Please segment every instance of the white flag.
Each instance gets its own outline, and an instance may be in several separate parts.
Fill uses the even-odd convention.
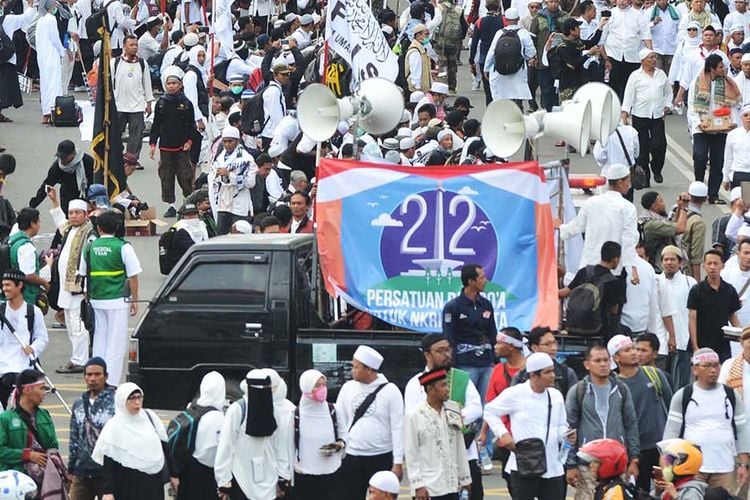
[[[353,80],[360,81],[373,77],[381,77],[393,82],[396,78],[398,73],[398,61],[396,56],[390,48],[385,37],[366,0],[330,0],[327,7],[326,32],[326,38],[330,48],[344,58],[352,68]]]

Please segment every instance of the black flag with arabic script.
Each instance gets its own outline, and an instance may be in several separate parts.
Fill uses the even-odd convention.
[[[114,97],[110,72],[111,51],[110,34],[106,28],[106,16],[104,16],[102,25],[99,29],[102,36],[102,48],[99,63],[93,133],[91,149],[95,161],[94,172],[94,181],[106,186],[109,198],[113,199],[126,189],[127,181],[124,169],[123,156],[123,148],[117,111]]]

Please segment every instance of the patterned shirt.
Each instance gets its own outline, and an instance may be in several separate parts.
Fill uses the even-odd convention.
[[[89,397],[89,393],[85,392],[73,405],[70,426],[69,460],[68,469],[71,474],[82,477],[94,478],[102,476],[102,467],[93,461],[91,457],[97,439],[106,422],[115,415],[114,397],[116,388],[112,386],[107,386],[92,403]]]

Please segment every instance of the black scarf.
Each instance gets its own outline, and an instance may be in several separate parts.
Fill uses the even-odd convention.
[[[278,426],[274,417],[274,409],[270,376],[263,379],[246,379],[247,389],[247,417],[245,433],[250,436],[257,437],[266,437],[271,436]]]

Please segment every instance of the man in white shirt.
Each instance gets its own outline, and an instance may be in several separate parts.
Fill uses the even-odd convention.
[[[683,259],[682,251],[677,246],[669,245],[663,248],[661,254],[661,260],[663,272],[656,277],[661,294],[668,296],[676,308],[675,312],[672,316],[675,335],[675,349],[670,352],[668,361],[673,387],[677,388],[686,385],[690,380],[690,360],[688,347],[690,338],[689,329],[689,312],[687,308],[687,300],[690,290],[697,282],[693,277],[683,274],[680,270]]]
[[[709,55],[716,54],[721,57],[725,68],[729,68],[730,62],[726,54],[722,51],[716,38],[716,30],[713,26],[709,25],[702,30],[702,42],[682,63],[682,67],[677,81],[679,81],[679,88],[674,101],[675,106],[682,102],[687,91],[690,90],[689,94],[694,93],[693,89],[689,87],[693,82],[704,70],[705,60]]]
[[[425,401],[411,408],[404,418],[405,453],[408,466],[407,471],[411,493],[417,500],[426,500],[430,498],[455,498],[460,490],[468,489],[472,483],[468,465],[462,429],[463,423],[458,403],[451,401],[446,369],[442,368],[426,372],[419,376],[419,382],[425,393]]]
[[[529,378],[526,382],[508,388],[487,404],[484,411],[484,418],[495,436],[499,436],[498,445],[511,451],[506,467],[506,472],[510,472],[514,498],[562,499],[565,495],[564,466],[558,458],[559,446],[565,438],[574,443],[576,438],[575,431],[565,435],[568,427],[564,398],[555,387],[555,372],[552,359],[548,354],[538,352],[530,355],[526,361],[526,368]],[[521,440],[535,438],[544,440],[547,470],[541,477],[523,477],[519,473],[514,445]],[[512,435],[502,420],[503,416],[509,416]]]
[[[286,102],[283,89],[289,83],[291,71],[289,67],[286,63],[278,63],[273,68],[273,79],[269,84],[267,89],[263,94],[263,113],[265,122],[260,135],[262,141],[263,151],[267,151],[273,138],[273,134],[274,130],[284,117],[286,113]]]
[[[743,240],[737,246],[738,262],[738,266],[727,269],[722,269],[720,274],[722,279],[733,286],[737,292],[741,303],[741,308],[736,312],[740,326],[750,325],[750,240]]]
[[[738,186],[744,181],[750,181],[750,103],[743,105],[741,113],[741,126],[733,130],[727,134],[724,152],[723,181],[725,189]]]
[[[193,24],[204,25],[204,12],[200,0],[182,0],[180,7],[182,11],[183,23],[183,27],[186,31],[189,25]]]
[[[657,0],[655,4],[648,12],[648,20],[650,24],[653,44],[653,49],[658,55],[658,68],[668,74],[678,41],[677,37],[680,20],[679,14],[675,8],[669,4],[668,0]]]
[[[702,348],[695,351],[692,358],[693,372],[695,382],[677,391],[671,401],[667,423],[664,433],[664,439],[682,438],[700,446],[703,453],[703,463],[697,477],[707,482],[710,488],[722,486],[729,491],[737,491],[737,487],[747,482],[750,445],[750,433],[747,424],[744,406],[741,402],[731,403],[728,392],[733,390],[718,383],[720,368],[719,355],[710,348]]]
[[[600,263],[602,245],[607,241],[613,241],[622,245],[622,260],[613,274],[619,275],[623,266],[627,269],[634,284],[638,283],[638,272],[636,266],[636,246],[638,239],[636,207],[622,196],[631,189],[629,167],[620,164],[610,166],[607,177],[609,190],[603,194],[595,196],[586,201],[576,217],[566,224],[555,223],[560,230],[560,236],[564,241],[576,234],[585,233],[586,235],[578,269]]]
[[[597,141],[594,147],[593,156],[601,170],[600,176],[607,177],[610,165],[620,164],[627,165],[631,163],[639,156],[640,152],[638,133],[631,125],[624,124],[620,120],[614,132],[610,135],[606,146],[602,145],[601,141]],[[625,195],[629,201],[632,197],[632,191]]]
[[[312,39],[312,32],[314,28],[314,24],[312,15],[306,14],[301,17],[300,23],[300,27],[293,32],[291,36],[293,38],[297,41],[297,49],[302,50],[310,46]]]
[[[602,39],[605,52],[605,67],[611,71],[609,84],[616,92],[622,101],[627,80],[631,73],[637,69],[640,61],[638,54],[643,43],[647,48],[652,49],[651,33],[648,25],[641,13],[630,6],[630,0],[616,0],[616,8],[612,9],[611,20],[604,29]]]
[[[633,126],[638,132],[640,154],[634,161],[646,171],[647,175],[652,172],[656,183],[663,182],[662,170],[664,165],[667,146],[665,133],[664,116],[669,107],[672,96],[672,89],[665,72],[657,68],[658,60],[657,53],[646,48],[640,51],[641,68],[633,72],[628,79],[622,104],[622,117],[625,122],[632,114]],[[649,163],[649,153],[651,157]]]
[[[743,27],[746,40],[750,39],[750,13],[747,9],[747,0],[734,0],[735,11],[728,14],[725,16],[723,24],[723,30],[728,40],[730,32],[733,27],[738,25]]]
[[[742,105],[750,104],[750,53],[744,53],[741,59],[741,72],[734,77],[734,80],[740,90],[742,97]]]
[[[138,39],[138,56],[146,62],[152,57],[160,53],[165,53],[169,46],[169,35],[172,25],[167,17],[167,23],[163,24],[162,19],[157,16],[153,16],[147,20],[147,31]],[[158,40],[159,34],[162,29],[162,24],[164,27],[160,41]]]
[[[135,28],[136,24],[135,20],[138,14],[139,4],[137,4],[131,9],[129,17],[125,15],[124,4],[119,0],[105,0],[104,5],[107,12],[106,16],[111,37],[112,58],[117,57],[122,54],[124,36],[132,32]]]
[[[345,454],[340,471],[343,489],[350,498],[358,498],[366,496],[369,480],[377,471],[392,470],[400,479],[402,475],[403,453],[403,444],[402,431],[404,408],[401,392],[395,384],[389,383],[385,376],[378,371],[384,359],[374,348],[363,345],[358,347],[353,356],[352,367],[352,380],[345,383],[340,390],[336,403],[339,418],[344,426],[349,429]]]
[[[48,343],[48,335],[43,316],[38,307],[24,302],[23,293],[26,276],[20,271],[12,269],[5,272],[2,277],[2,287],[6,303],[0,306],[2,312],[7,320],[21,339],[29,344],[23,347],[4,323],[0,324],[0,405],[5,408],[14,386],[17,374],[30,367],[30,356],[40,357]],[[31,324],[33,332],[28,331]]]
[[[143,142],[143,134],[145,127],[144,110],[146,115],[151,115],[153,98],[150,72],[146,62],[138,57],[138,38],[133,35],[127,35],[124,39],[122,56],[111,61],[111,75],[115,100],[122,133],[127,125],[128,129],[128,138],[126,152],[139,157]]]
[[[750,327],[745,327],[740,337],[741,352],[735,356],[725,361],[722,365],[718,379],[719,383],[724,384],[735,390],[737,402],[742,401],[746,415],[750,413]]]

